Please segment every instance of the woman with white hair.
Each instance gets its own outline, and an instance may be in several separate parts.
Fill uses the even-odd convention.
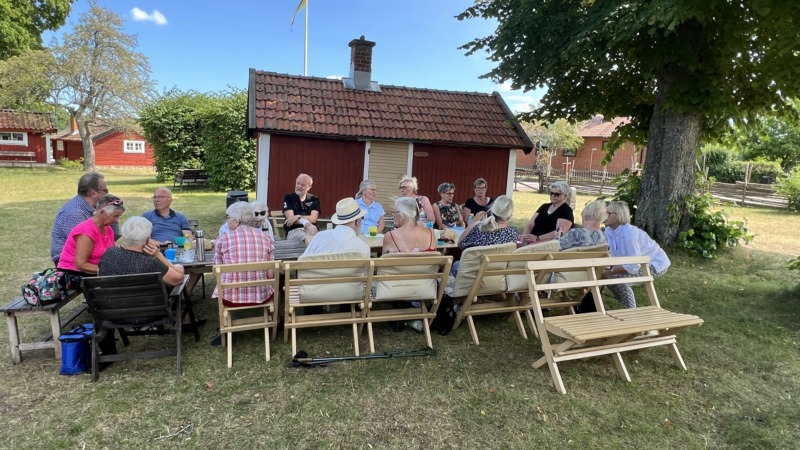
[[[572,208],[569,206],[571,195],[571,190],[568,184],[562,181],[557,181],[550,185],[549,192],[551,202],[541,205],[528,222],[523,233],[526,241],[536,242],[552,240],[561,236],[571,228],[574,222],[574,216]]]
[[[605,201],[597,200],[586,205],[581,213],[582,223],[580,228],[572,228],[565,234],[559,238],[560,250],[564,250],[575,247],[586,247],[606,243],[606,239],[604,234],[600,227],[607,218]]]
[[[93,216],[75,226],[67,238],[58,261],[57,268],[62,271],[76,276],[93,276],[98,274],[98,264],[105,251],[114,246],[114,234],[111,224],[116,223],[119,218],[125,210],[122,199],[113,195],[106,194],[98,202]]]
[[[401,179],[399,185],[399,189],[403,197],[407,197],[413,199],[417,203],[419,211],[419,222],[426,224],[434,219],[434,212],[430,201],[426,196],[418,195],[418,182],[417,178],[405,174]]]
[[[363,180],[359,186],[359,190],[355,196],[356,201],[360,209],[366,213],[361,222],[361,233],[365,235],[369,233],[369,227],[374,225],[377,229],[377,233],[383,233],[385,226],[385,211],[382,205],[375,200],[378,192],[377,184],[371,180]]]
[[[422,225],[419,218],[420,212],[416,201],[408,197],[400,197],[395,200],[393,209],[391,213],[396,227],[384,235],[383,244],[383,253],[422,252],[436,251],[436,238],[432,229]]]
[[[163,275],[163,281],[167,284],[173,286],[179,285],[183,281],[184,269],[182,265],[170,263],[160,251],[157,244],[150,240],[152,224],[147,218],[136,216],[126,220],[122,227],[122,235],[124,242],[122,246],[109,248],[102,257],[98,265],[100,276],[109,276],[158,272]]]
[[[519,233],[516,228],[508,226],[508,222],[512,217],[515,206],[511,197],[501,195],[495,199],[488,213],[481,211],[475,214],[475,218],[458,240],[458,245],[462,250],[478,246],[496,245],[516,241]],[[453,264],[451,273],[456,276],[460,260]]]
[[[254,210],[254,218],[255,216],[254,228],[260,228],[263,232],[268,233],[271,239],[275,240],[275,237],[270,219],[268,207],[265,202],[258,200],[251,203]],[[227,219],[220,228],[217,236],[230,232]]]
[[[273,239],[259,228],[255,228],[256,223],[255,210],[251,204],[244,202],[236,202],[229,206],[226,211],[228,217],[227,222],[230,232],[218,236],[215,247],[215,254],[213,263],[217,265],[269,261],[273,260],[274,246]],[[212,298],[221,295],[223,304],[230,307],[264,303],[273,299],[273,291],[271,286],[254,286],[245,288],[226,289],[221,294],[215,289]],[[236,282],[263,279],[273,275],[264,271],[240,272],[225,273],[221,275],[224,282]]]

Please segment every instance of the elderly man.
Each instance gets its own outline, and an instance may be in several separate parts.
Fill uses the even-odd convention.
[[[153,225],[151,239],[158,242],[160,244],[173,242],[175,238],[182,236],[192,239],[191,227],[186,216],[171,209],[172,197],[172,192],[166,188],[159,188],[155,190],[153,197],[154,210],[143,213],[142,216],[150,221]]]
[[[98,201],[109,192],[103,173],[92,171],[81,176],[78,183],[77,195],[65,203],[57,212],[51,234],[51,260],[57,264],[67,238],[75,226],[93,216]],[[119,226],[115,222],[112,226],[115,239],[119,238]]]
[[[308,193],[313,183],[313,179],[308,174],[300,174],[296,180],[295,191],[285,195],[283,203],[283,211],[285,218],[284,225],[287,240],[302,240],[306,238],[306,234],[313,235],[317,233],[316,222],[321,213],[320,202],[318,197]]]
[[[363,252],[365,258],[369,258],[371,251],[369,245],[359,237],[362,219],[367,212],[360,209],[357,202],[352,198],[346,198],[339,201],[336,206],[336,213],[330,220],[337,226],[332,230],[318,232],[305,251],[304,255],[355,250]]]

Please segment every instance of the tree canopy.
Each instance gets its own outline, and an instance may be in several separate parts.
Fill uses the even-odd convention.
[[[745,149],[745,158],[754,159],[760,157],[779,162],[783,170],[788,172],[800,164],[800,119],[800,100],[795,99],[790,101],[796,115],[780,115],[772,114],[758,117],[759,125],[758,129],[749,133],[742,137],[741,143]]]
[[[132,129],[137,112],[150,98],[154,88],[147,56],[135,51],[137,44],[136,36],[124,33],[122,19],[110,10],[98,6],[91,1],[89,10],[83,14],[71,33],[65,34],[61,43],[52,48],[55,64],[51,74],[50,102],[60,106],[76,118],[84,150],[84,170],[93,170],[95,161],[93,145],[89,126],[102,123],[121,129]]]
[[[56,30],[64,24],[70,12],[73,0],[0,0],[0,60],[4,60],[12,56],[18,55],[29,49],[41,49],[42,45],[41,34],[47,30]]]
[[[655,0],[635,2],[615,0],[483,0],[460,15],[458,19],[485,18],[497,20],[498,28],[492,35],[473,40],[464,46],[469,54],[485,50],[497,66],[485,76],[499,82],[510,81],[515,89],[549,88],[540,106],[524,118],[584,120],[598,113],[608,117],[631,117],[630,123],[619,130],[617,138],[647,143],[648,150],[638,204],[637,223],[663,243],[673,242],[679,230],[689,226],[686,208],[667,208],[682,201],[694,188],[694,159],[702,138],[720,132],[729,121],[745,125],[757,114],[771,109],[784,110],[785,98],[800,93],[800,78],[795,73],[800,61],[796,24],[800,23],[800,4],[794,0],[749,0],[734,2],[727,0]]]

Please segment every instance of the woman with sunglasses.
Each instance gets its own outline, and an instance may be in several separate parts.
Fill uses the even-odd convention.
[[[254,228],[259,228],[270,236],[273,241],[275,240],[273,229],[269,217],[269,211],[267,205],[262,201],[257,200],[251,203],[253,207],[255,216]],[[220,228],[218,234],[220,236],[231,231],[228,222],[228,217]]]
[[[438,190],[441,200],[433,205],[435,217],[435,226],[440,229],[449,229],[455,227],[465,228],[464,221],[459,206],[453,202],[455,191],[455,184],[446,182],[439,185]]]
[[[568,184],[562,181],[557,181],[550,185],[549,189],[551,202],[543,204],[534,214],[526,225],[523,235],[525,242],[535,242],[546,241],[558,238],[572,227],[574,220],[573,210],[569,205],[571,190]]]
[[[426,224],[430,221],[434,220],[434,212],[430,201],[426,196],[418,195],[418,181],[416,177],[412,177],[408,175],[404,175],[401,179],[399,185],[399,189],[402,197],[407,197],[415,200],[419,209],[419,222],[422,224]]]
[[[98,272],[98,264],[105,251],[114,245],[114,234],[111,224],[116,223],[125,210],[122,200],[116,196],[107,194],[98,201],[95,211],[92,217],[80,223],[73,228],[66,241],[58,262],[58,269],[71,275],[84,276],[96,276]]]

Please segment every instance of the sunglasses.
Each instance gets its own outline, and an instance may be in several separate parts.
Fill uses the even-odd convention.
[[[110,201],[104,205],[106,205],[106,206],[110,205],[117,206],[122,206],[123,204],[123,200],[121,199],[117,199],[115,200]]]
[[[265,216],[267,215],[267,211],[262,211],[258,212],[259,211],[255,212],[255,216]]]
[[[550,192],[550,196],[559,197],[564,194],[557,192]]]

